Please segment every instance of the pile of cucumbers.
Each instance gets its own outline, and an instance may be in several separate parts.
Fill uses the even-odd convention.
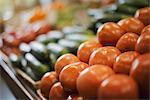
[[[104,11],[104,17],[103,17],[99,19],[94,20],[89,28],[90,29],[95,33],[96,33],[99,26],[106,22],[117,22],[122,19],[132,16],[134,16],[135,12],[139,9],[141,8],[148,7],[150,3],[150,1],[148,0],[117,0],[117,3],[115,7],[112,7],[112,9],[107,9],[109,10]]]
[[[28,44],[26,43],[21,43],[19,47],[21,54],[22,55],[18,56],[16,54],[12,54],[9,56],[11,63],[12,61],[13,66],[18,67],[24,71],[27,74],[34,80],[40,80],[44,73],[48,72],[49,71],[53,71],[55,62],[58,57],[66,53],[71,53],[76,54],[77,49],[80,44],[81,43],[92,38],[95,38],[95,36],[91,33],[87,31],[86,32],[82,30],[81,31],[77,30],[78,31],[72,30],[76,27],[71,27],[73,28],[69,31],[65,31],[65,29],[63,32],[55,30],[51,31],[46,34],[43,34],[39,36],[33,41]]]

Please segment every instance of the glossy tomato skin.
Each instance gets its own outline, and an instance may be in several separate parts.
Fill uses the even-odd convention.
[[[101,84],[98,91],[99,100],[119,100],[124,99],[122,100],[127,100],[131,99],[138,100],[138,87],[135,81],[130,77],[126,75],[118,74],[114,75],[113,75],[104,80]]]
[[[150,18],[149,20],[150,16],[150,7],[144,7],[146,8],[142,8],[136,11],[135,16],[135,18],[137,18],[141,21],[146,25],[150,24]]]
[[[113,66],[113,70],[117,73],[119,73],[129,75],[130,70],[132,65],[132,63],[136,57],[140,55],[138,52],[134,51],[127,51],[129,52],[125,52],[119,55],[116,59]]]
[[[84,97],[85,98],[91,99],[95,99],[97,98],[97,94],[98,88],[103,80],[104,80],[108,77],[114,74],[113,70],[109,67],[105,65],[95,65],[91,66],[82,71],[79,76],[77,80],[77,87],[79,94],[80,95]]]
[[[64,89],[61,84],[62,83],[58,82],[56,83],[52,86],[50,91],[49,94],[49,100],[65,100],[67,98],[67,94],[65,93]]]
[[[98,42],[96,41],[88,41],[83,43],[79,46],[77,53],[77,57],[81,60],[80,61],[87,63],[88,63],[90,56],[94,50],[98,49],[99,48],[103,46]]]
[[[142,99],[146,98],[150,98],[149,93],[150,93],[149,91],[150,85],[149,87],[150,81],[150,53],[146,53],[146,54],[141,55],[135,59],[133,63],[132,62],[132,67],[130,71],[130,76],[135,79],[136,82],[138,83],[139,89],[140,94]]]
[[[59,79],[62,84],[62,86],[63,86],[65,91],[71,93],[77,93],[76,85],[76,81],[79,75],[85,68],[89,67],[89,65],[85,63],[81,62],[75,62],[77,63],[70,64],[64,67],[61,72],[59,76]]]
[[[84,100],[83,97],[80,96],[76,94],[73,94],[68,96],[67,100]]]
[[[135,45],[137,41],[139,36],[137,34],[133,33],[127,33],[123,35],[118,41],[116,45],[117,48],[122,52],[130,51],[134,51],[135,49]]]
[[[89,65],[101,64],[106,65],[112,67],[113,67],[113,63],[114,63],[116,58],[120,53],[120,52],[116,47],[110,46],[105,46],[107,47],[102,47],[96,50],[91,54],[89,62]]]
[[[135,46],[135,50],[140,53],[141,53],[141,54],[150,52],[150,34],[141,34],[137,41],[136,45]]]
[[[97,34],[97,36],[100,44],[101,43],[103,45],[108,45],[106,46],[111,45],[116,45],[116,44],[118,40],[125,32],[119,25],[113,22],[108,22],[99,27]]]
[[[119,21],[118,23],[121,27],[123,29],[127,32],[132,32],[138,34],[140,34],[142,30],[144,27],[144,25],[139,19],[131,17],[132,18],[127,18]]]
[[[75,55],[71,54],[65,54],[61,56],[57,59],[57,60],[55,64],[55,70],[58,75],[59,75],[61,71],[66,65],[71,64],[76,62],[80,62],[80,61]]]
[[[56,72],[52,71],[53,72],[49,72],[45,73],[41,80],[40,85],[41,93],[42,93],[44,97],[48,98],[49,96],[49,94],[50,90],[54,83],[56,83],[58,81]]]
[[[142,34],[150,34],[150,25],[148,25],[145,27],[144,28],[141,33]]]

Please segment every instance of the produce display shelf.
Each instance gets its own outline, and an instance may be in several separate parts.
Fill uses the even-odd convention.
[[[37,93],[35,88],[34,88],[33,84],[31,84],[31,80],[30,81],[30,82],[26,80],[28,79],[26,75],[26,73],[25,75],[21,70],[17,69],[15,71],[15,68],[11,66],[11,65],[8,58],[4,53],[0,51],[0,70],[1,76],[5,81],[12,92],[17,99],[23,99],[28,100],[28,99],[32,100],[34,99],[39,100],[41,99]],[[17,73],[20,71],[24,77],[19,74]],[[26,77],[26,79],[24,78],[25,77]],[[33,83],[35,81],[32,82]]]

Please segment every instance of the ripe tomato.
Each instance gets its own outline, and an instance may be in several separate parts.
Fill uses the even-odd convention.
[[[99,100],[113,100],[111,99],[117,100],[121,99],[121,98],[125,100],[131,99],[138,100],[138,87],[135,81],[130,77],[126,75],[120,75],[122,74],[118,75],[120,74],[116,75],[113,75],[104,80],[101,84],[98,91]]]
[[[70,64],[64,67],[61,72],[59,77],[60,83],[61,81],[63,88],[64,86],[65,91],[72,93],[76,93],[77,92],[76,85],[76,81],[79,75],[85,68],[89,67],[88,64],[81,62],[75,62],[77,63]]]
[[[104,80],[113,74],[114,74],[113,70],[109,67],[105,65],[94,65],[92,66],[91,66],[82,71],[77,79],[77,89],[79,93],[79,95],[83,96],[85,98],[96,99],[97,95],[98,88],[103,80]]]
[[[55,70],[58,75],[59,75],[61,71],[66,65],[71,64],[76,62],[80,62],[80,61],[75,55],[71,54],[65,54],[63,55],[57,59],[56,63],[55,64]]]
[[[102,42],[102,45],[115,45],[120,37],[126,32],[117,24],[112,22],[108,22],[99,27],[97,34],[98,39],[101,44]]]
[[[112,67],[114,62],[115,62],[116,57],[120,54],[120,51],[116,48],[112,46],[105,46],[107,47],[102,47],[96,50],[91,54],[89,62],[89,65],[101,64],[110,66],[111,67]]]
[[[142,8],[136,11],[135,18],[137,18],[141,21],[146,25],[150,24],[150,7],[144,7],[146,8]]]
[[[131,17],[132,18],[127,18],[119,21],[118,23],[121,27],[123,29],[127,32],[131,32],[135,33],[140,34],[140,33],[144,27],[144,25],[139,19]]]
[[[150,53],[146,53],[148,54],[144,54],[137,57],[132,64],[131,70],[130,72],[130,76],[135,79],[135,80],[138,84],[139,88],[139,93],[140,91],[141,97],[142,99],[147,98],[149,98],[149,92],[150,84],[149,86],[150,82]]]
[[[137,56],[140,56],[138,55],[140,54],[135,51],[127,51],[129,52],[125,52],[119,55],[116,59],[113,66],[113,70],[117,73],[119,73],[129,75],[130,69],[132,65],[132,63]]]
[[[49,100],[65,100],[67,97],[67,95],[64,90],[60,82],[55,83],[53,86],[52,86],[50,91],[49,94]]]
[[[58,81],[56,72],[52,71],[53,72],[49,72],[45,73],[41,80],[40,84],[40,88],[42,93],[44,97],[48,98],[49,96],[49,94],[50,90],[54,83],[56,83]]]
[[[150,34],[150,25],[148,25],[145,27],[144,28],[141,33],[142,34]]]
[[[133,33],[127,33],[123,35],[118,41],[116,45],[117,48],[122,52],[130,51],[134,51],[135,49],[135,45],[137,41],[139,36],[137,34]]]
[[[80,60],[81,61],[82,61],[86,63],[88,63],[90,56],[94,50],[98,49],[98,48],[102,47],[102,45],[96,41],[89,41],[82,43],[79,47],[77,52],[77,56]]]
[[[140,53],[141,53],[141,54],[150,52],[150,34],[141,34],[141,36],[139,37],[135,46],[135,50]]]

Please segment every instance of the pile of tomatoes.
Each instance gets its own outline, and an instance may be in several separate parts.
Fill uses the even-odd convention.
[[[117,23],[112,22],[108,22],[100,26],[97,32],[97,37],[98,41],[94,40],[85,42],[80,45],[78,49],[77,56],[70,54],[65,54],[58,58],[55,64],[55,71],[51,72],[47,72],[41,79],[40,88],[42,94],[45,98],[49,98],[51,100],[59,100],[66,99],[73,100],[71,99],[77,100],[84,99],[97,100],[95,99],[104,100],[108,100],[112,99],[117,100],[122,98],[126,100],[133,99],[145,98],[149,98],[149,92],[150,70],[150,23],[146,21],[147,17],[150,12],[148,10],[147,14],[143,15],[141,20],[142,9],[141,11],[137,11],[136,17],[127,18],[122,20]]]

